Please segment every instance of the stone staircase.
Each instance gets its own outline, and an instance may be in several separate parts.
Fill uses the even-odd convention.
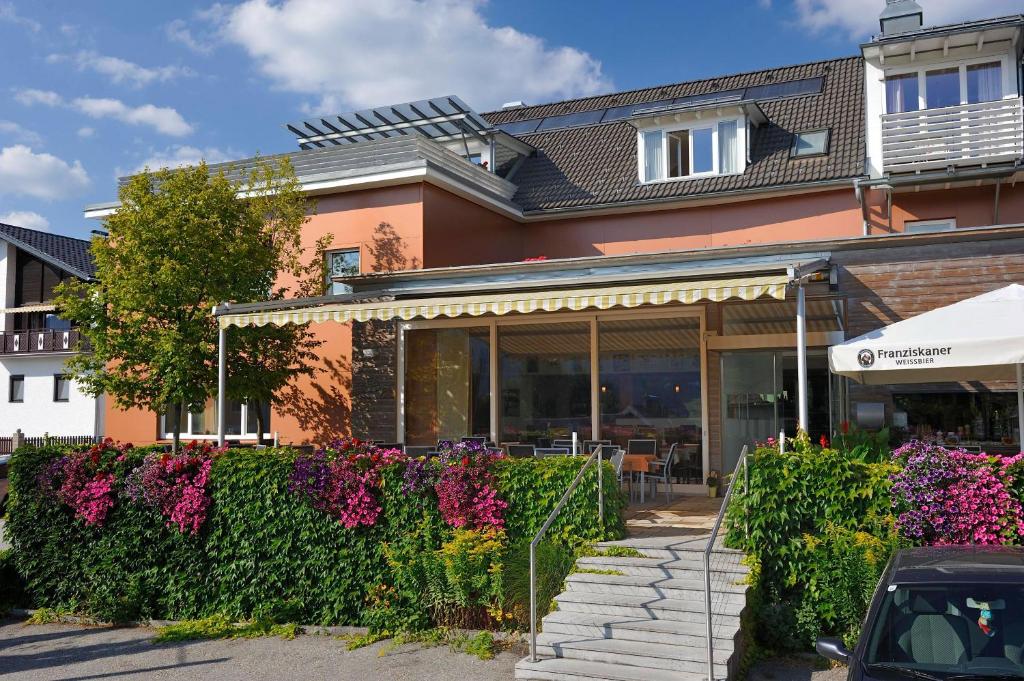
[[[629,546],[646,557],[595,556],[578,559],[575,572],[566,579],[565,591],[556,597],[557,609],[543,618],[537,640],[538,663],[525,658],[516,665],[515,678],[551,681],[707,681],[707,664],[703,552],[707,537],[665,537],[628,540],[597,545],[604,550],[611,546]],[[746,604],[748,568],[741,564],[742,552],[716,546],[711,559],[713,630],[716,679],[733,679],[740,659],[739,642],[740,615]]]

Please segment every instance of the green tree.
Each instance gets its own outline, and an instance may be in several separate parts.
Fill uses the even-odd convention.
[[[263,443],[267,427],[265,420],[266,407],[279,404],[283,398],[282,390],[297,376],[315,374],[312,362],[318,358],[316,351],[323,342],[310,335],[309,324],[295,325],[290,324],[281,326],[268,325],[230,328],[227,335],[228,369],[226,394],[229,399],[248,404],[256,410],[258,442]],[[298,269],[300,277],[295,293],[300,297],[323,296],[327,291],[326,251],[332,241],[332,235],[327,235],[316,242],[312,258]],[[281,286],[270,297],[271,301],[285,299],[290,291]]]
[[[205,163],[189,168],[138,173],[119,189],[120,208],[107,220],[108,238],[94,238],[91,247],[96,267],[96,280],[67,282],[59,286],[56,304],[65,318],[79,326],[92,351],[71,356],[67,367],[89,394],[109,394],[120,409],[138,407],[167,412],[173,422],[174,447],[179,445],[181,415],[187,410],[200,410],[217,387],[217,324],[210,311],[221,301],[257,301],[269,298],[280,273],[292,273],[297,279],[302,273],[301,227],[307,219],[307,205],[288,160],[276,164],[258,162],[250,172],[232,180],[223,171],[211,174]]]

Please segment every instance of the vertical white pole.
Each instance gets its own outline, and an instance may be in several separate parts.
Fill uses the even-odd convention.
[[[1024,365],[1016,364],[1017,386],[1018,416],[1018,444],[1021,450],[1024,451],[1024,423]]]
[[[225,393],[226,389],[226,337],[227,329],[220,326],[218,336],[218,378],[217,401],[217,430],[218,446],[223,446],[225,442],[226,426],[226,397]]]
[[[575,430],[572,433],[572,455],[575,456],[579,453],[578,446],[578,434]]]
[[[806,432],[808,428],[807,368],[806,327],[806,311],[805,294],[803,285],[799,285],[797,291],[797,351],[798,383],[797,387],[798,395],[798,427]]]

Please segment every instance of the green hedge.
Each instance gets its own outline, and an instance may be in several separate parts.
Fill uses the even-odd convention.
[[[750,459],[748,491],[739,483],[727,515],[727,544],[747,552],[753,564],[755,635],[763,646],[778,650],[808,648],[819,635],[848,636],[855,632],[866,611],[868,599],[891,553],[898,545],[891,510],[889,477],[897,468],[889,463],[866,463],[847,452],[800,443],[795,450],[780,454],[776,448],[759,448]]]
[[[12,492],[7,529],[17,567],[33,605],[68,608],[113,621],[154,618],[186,619],[222,614],[237,618],[260,616],[319,624],[369,624],[377,628],[418,628],[430,622],[423,596],[427,576],[420,569],[409,568],[412,557],[436,554],[453,535],[431,498],[403,495],[400,469],[385,469],[381,497],[383,512],[373,528],[346,529],[287,488],[296,454],[293,450],[233,450],[215,459],[208,485],[213,505],[199,535],[189,536],[167,527],[157,512],[119,501],[102,527],[87,527],[63,506],[39,494],[36,479],[45,465],[62,453],[57,448],[23,448],[12,457],[10,479]],[[502,460],[496,472],[499,494],[508,502],[506,539],[509,547],[532,537],[580,468],[580,459]],[[623,497],[608,466],[604,474],[606,498],[604,527],[597,524],[595,470],[591,470],[550,533],[567,544],[623,536]],[[118,480],[142,460],[145,450],[131,450],[118,471]],[[395,592],[382,619],[378,594],[389,589]]]

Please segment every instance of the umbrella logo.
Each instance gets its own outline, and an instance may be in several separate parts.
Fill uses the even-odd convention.
[[[875,361],[875,354],[869,349],[864,349],[858,352],[857,358],[858,362],[862,368],[868,368],[872,367]]]

